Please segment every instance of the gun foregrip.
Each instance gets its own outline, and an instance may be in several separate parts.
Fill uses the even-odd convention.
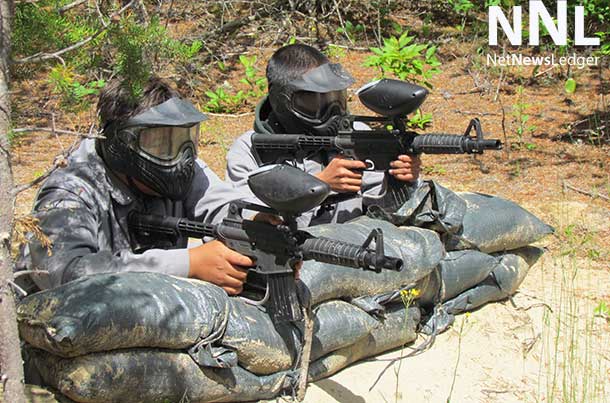
[[[476,154],[481,153],[485,150],[498,150],[502,149],[502,143],[498,140],[490,140],[480,139],[472,137],[460,135],[442,134],[428,134],[416,136],[413,140],[411,147],[414,153],[437,154]]]
[[[385,255],[379,256],[376,252],[369,250],[357,245],[327,238],[321,237],[307,239],[302,246],[303,256],[304,260],[315,260],[320,262],[355,268],[361,268],[367,270],[379,271],[385,269],[396,271],[400,271],[403,263],[402,259],[391,257]]]

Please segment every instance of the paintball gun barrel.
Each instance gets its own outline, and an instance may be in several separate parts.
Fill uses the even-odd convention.
[[[250,189],[273,208],[236,201],[231,204],[228,216],[220,224],[208,224],[175,217],[149,215],[133,212],[128,217],[130,230],[138,237],[168,240],[183,236],[198,238],[214,238],[220,240],[230,248],[253,259],[256,265],[251,270],[266,278],[266,296],[257,304],[264,304],[274,320],[279,322],[300,320],[302,316],[298,299],[294,274],[295,265],[301,260],[312,260],[349,267],[378,271],[384,269],[400,271],[403,263],[401,259],[384,255],[383,234],[380,229],[374,229],[362,246],[322,237],[316,237],[296,228],[295,216],[312,208],[329,194],[328,186],[314,177],[284,164],[251,176],[249,180]],[[243,209],[283,216],[284,223],[276,225],[261,221],[243,219]],[[270,185],[283,185],[275,187],[277,193],[269,192]],[[368,248],[375,241],[375,250]],[[297,199],[300,205],[294,204]]]
[[[369,170],[382,170],[389,169],[389,164],[402,154],[481,154],[486,150],[502,150],[502,143],[497,139],[485,140],[479,119],[472,119],[464,135],[442,134],[432,134],[420,135],[405,128],[405,116],[420,107],[428,93],[424,87],[396,80],[384,79],[364,86],[358,92],[359,98],[363,104],[382,117],[346,115],[339,124],[338,136],[313,136],[294,134],[279,134],[257,133],[252,135],[253,150],[259,165],[263,165],[310,158],[316,155],[341,155],[366,162]],[[382,126],[371,130],[354,130],[354,122],[376,123]],[[470,135],[474,129],[475,135]]]

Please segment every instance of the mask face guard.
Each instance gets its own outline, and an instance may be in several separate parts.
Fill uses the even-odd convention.
[[[355,83],[355,79],[339,64],[326,63],[311,70],[306,73],[298,79],[291,82],[290,85],[297,91],[306,91],[322,93],[345,90]]]
[[[354,78],[339,64],[326,63],[311,70],[306,73],[300,78],[290,83],[294,90],[290,100],[290,110],[301,120],[312,126],[316,126],[325,125],[333,116],[338,114],[343,115],[347,110],[347,88],[355,82]]]
[[[299,91],[294,93],[292,97],[292,110],[302,119],[312,124],[320,124],[329,119],[331,114],[338,112],[343,115],[347,109],[347,92],[345,89],[325,93],[321,93],[306,91]]]
[[[185,148],[191,147],[195,155],[196,153],[199,135],[199,123],[207,119],[207,116],[195,108],[193,104],[186,100],[174,97],[161,104],[155,106],[129,119],[118,127],[116,132],[124,143],[137,154],[150,161],[161,166],[171,166],[176,164]]]
[[[135,127],[159,127],[164,126],[185,127],[189,127],[201,122],[207,120],[207,116],[199,111],[191,102],[180,98],[174,97],[139,114],[127,120],[119,129]]]
[[[272,84],[269,89],[269,101],[278,121],[285,133],[292,134],[304,133],[310,135],[331,135],[336,134],[336,130],[339,126],[338,121],[347,111],[345,101],[341,100],[344,91],[355,82],[352,76],[343,69],[340,64],[325,63],[308,71],[301,76],[285,83]],[[317,97],[313,105],[308,105],[307,100],[303,98],[299,99],[300,96],[308,96]],[[315,106],[323,107],[319,110],[314,110]]]
[[[147,127],[134,127],[121,130],[119,138],[132,150],[146,159],[156,164],[163,166],[173,166],[180,158],[180,156],[186,147],[191,147],[196,155],[199,136],[199,124],[189,127],[173,127],[169,126]]]

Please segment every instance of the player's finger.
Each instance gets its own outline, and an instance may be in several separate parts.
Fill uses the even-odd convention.
[[[362,174],[360,172],[356,172],[346,168],[342,168],[339,172],[339,174],[341,177],[345,177],[349,178],[358,179],[362,178]]]
[[[237,295],[242,292],[243,288],[242,286],[234,287],[226,286],[221,287],[230,295]]]
[[[254,263],[252,259],[235,251],[228,249],[225,255],[225,259],[233,266],[239,266],[250,267],[254,265]]]
[[[358,160],[343,159],[341,163],[341,164],[344,168],[351,169],[365,169],[367,168],[367,164],[365,162]]]
[[[341,185],[356,186],[359,188],[362,186],[362,181],[361,179],[342,177],[339,181]]]
[[[235,266],[231,265],[226,269],[226,274],[231,277],[242,282],[245,282],[247,277],[248,270],[247,269],[240,266]]]

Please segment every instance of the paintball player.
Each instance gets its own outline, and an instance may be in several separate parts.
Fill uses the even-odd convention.
[[[99,95],[98,110],[104,139],[85,139],[69,157],[67,167],[57,170],[45,181],[36,198],[34,212],[42,231],[53,244],[50,249],[32,234],[23,254],[22,269],[48,271],[48,279],[34,274],[32,278],[40,288],[54,287],[86,275],[110,272],[137,271],[158,272],[208,281],[222,287],[230,294],[239,293],[246,278],[245,268],[253,264],[251,259],[236,252],[215,240],[187,249],[187,238],[181,238],[171,245],[139,245],[127,227],[127,215],[134,210],[142,213],[173,216],[214,223],[225,217],[230,201],[241,198],[239,192],[221,181],[205,163],[197,158],[199,125],[206,117],[161,79],[153,77],[146,84],[141,97],[135,101],[123,82],[116,80],[109,82]]]
[[[254,132],[265,133],[298,134],[332,136],[337,134],[339,118],[347,114],[347,88],[356,81],[338,64],[331,64],[328,58],[315,48],[302,44],[293,44],[281,48],[274,53],[267,65],[268,94],[257,106],[255,114],[254,131],[248,131],[237,139],[227,154],[226,181],[238,187],[247,178],[249,173],[258,167],[252,148],[251,136]],[[382,185],[385,173],[381,172],[363,171],[367,166],[363,161],[346,159],[339,156],[329,156],[328,160],[318,159],[305,159],[299,167],[327,183],[335,193],[361,192],[364,197],[345,200],[331,206],[318,207],[299,218],[299,226],[308,226],[329,223],[342,223],[364,214],[367,203],[383,192]],[[400,155],[391,164],[392,168],[387,173],[400,182],[416,183],[419,176],[421,161],[418,156]],[[356,129],[367,130],[368,126],[357,122]]]

